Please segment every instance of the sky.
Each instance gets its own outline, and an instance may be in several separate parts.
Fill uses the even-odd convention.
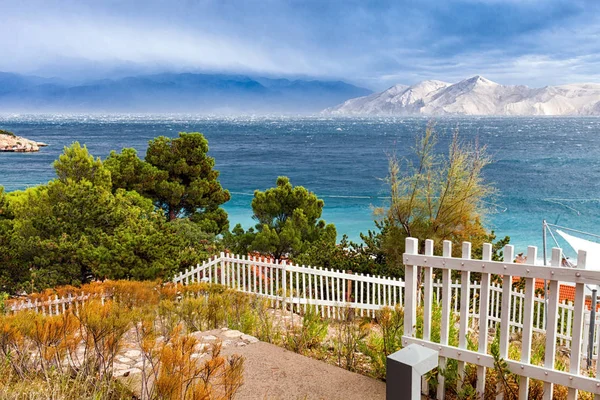
[[[327,1],[139,0],[0,0],[0,71],[69,79],[105,78],[157,72],[209,72],[245,74],[274,77],[339,79],[375,90],[381,90],[398,83],[411,84],[426,79],[436,79],[453,82],[478,74],[502,84],[523,84],[536,87],[573,82],[600,82],[600,1],[513,0]]]

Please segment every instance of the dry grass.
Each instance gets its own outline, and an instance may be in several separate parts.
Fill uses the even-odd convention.
[[[190,399],[223,400],[233,398],[242,382],[243,372],[243,359],[237,356],[221,357],[219,343],[213,346],[208,360],[201,362],[191,357],[193,349],[199,341],[185,332],[181,306],[193,295],[200,299],[226,299],[222,294],[208,295],[216,290],[223,293],[222,289],[203,286],[181,288],[153,283],[125,282],[108,282],[84,286],[85,294],[92,296],[85,303],[58,316],[43,315],[32,311],[0,316],[0,354],[2,358],[0,372],[0,398],[5,399],[140,399]],[[146,366],[142,375],[142,390],[136,394],[113,378],[115,359],[122,347],[125,335],[132,329],[135,333]],[[207,310],[205,318],[215,324],[220,324],[227,313],[221,313],[219,308],[198,305],[198,309]],[[73,288],[60,288],[55,291],[36,295],[39,300]],[[183,296],[187,299],[175,304],[177,296]],[[166,334],[162,340],[158,340],[161,332]]]

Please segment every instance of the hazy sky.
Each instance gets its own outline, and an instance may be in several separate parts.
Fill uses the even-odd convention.
[[[6,71],[69,78],[97,77],[168,71],[227,72],[274,76],[305,76],[341,79],[375,89],[382,89],[397,83],[409,84],[424,79],[455,81],[477,74],[504,84],[526,84],[531,86],[588,81],[600,82],[600,1],[511,0],[367,1],[292,1],[110,0],[0,0],[0,71]]]

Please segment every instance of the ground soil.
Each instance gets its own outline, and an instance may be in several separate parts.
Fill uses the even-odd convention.
[[[222,351],[224,355],[238,354],[245,357],[245,370],[244,374],[245,382],[237,394],[236,399],[277,400],[281,399],[300,400],[326,399],[336,400],[385,399],[385,383],[359,374],[350,372],[341,368],[291,352],[277,346],[263,342],[259,342],[248,346],[240,347],[228,347]]]

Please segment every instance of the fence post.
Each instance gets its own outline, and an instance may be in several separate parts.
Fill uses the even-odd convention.
[[[500,331],[499,351],[501,359],[508,359],[510,327],[510,316],[512,305],[512,276],[508,274],[504,274],[503,277],[501,303],[501,323],[497,327]],[[504,248],[504,253],[503,255],[504,263],[512,263],[514,259],[514,246],[510,245],[506,245]],[[501,400],[504,399],[504,394],[502,391],[502,384],[498,382],[498,394],[495,399]]]
[[[470,289],[470,271],[461,271],[460,307],[459,332],[459,348],[467,349],[467,337],[469,325]],[[457,381],[457,389],[462,390],[462,381],[464,380],[465,370],[465,361],[458,361],[458,374],[459,378]],[[462,247],[462,259],[471,259],[471,242],[463,242]]]
[[[346,282],[347,282],[346,297],[345,301],[348,303],[351,303],[352,301],[352,290],[353,282],[351,279],[347,279]],[[353,274],[351,270],[348,270],[344,273],[351,275]]]
[[[481,272],[480,296],[479,309],[479,326],[478,353],[487,354],[488,336],[489,302],[490,294],[490,274],[486,272]],[[477,376],[476,391],[478,396],[484,397],[485,393],[486,369],[484,366],[479,365],[477,368]],[[488,243],[484,243],[483,247],[482,262],[482,271],[485,271],[485,261],[492,261],[492,245]]]
[[[438,352],[434,350],[415,344],[412,344],[388,356],[386,362],[386,400],[403,399],[407,399],[407,393],[410,393],[408,399],[413,400],[421,400],[421,376],[430,371],[438,365]]]
[[[572,332],[570,364],[570,373],[579,374],[580,370],[582,346],[581,347],[583,329],[583,325],[585,301],[585,288],[583,283],[576,283],[576,289],[574,305],[574,310]],[[583,250],[578,250],[577,268],[585,269],[587,252]],[[570,400],[576,400],[578,396],[578,391],[573,388],[569,388],[567,399]]]
[[[416,308],[417,286],[417,272],[415,266],[405,264],[405,290],[406,296],[404,312],[404,336],[413,336],[416,323]],[[405,250],[407,254],[418,254],[418,239],[414,238],[406,238]]]
[[[592,364],[592,359],[594,343],[595,317],[597,304],[597,290],[596,288],[592,290],[591,301],[590,320],[589,333],[589,337],[587,353],[587,368],[589,369]]]
[[[548,369],[553,369],[556,355],[556,340],[557,330],[558,310],[559,288],[559,280],[550,280],[548,290],[549,294],[546,302],[548,310],[547,313],[545,347],[544,367]],[[551,267],[558,267],[561,265],[562,257],[562,250],[559,248],[552,248]],[[544,381],[543,387],[544,389],[543,396],[543,400],[552,400],[554,384],[550,381]]]
[[[442,311],[440,325],[440,344],[447,346],[448,342],[450,323],[451,301],[451,272],[450,268],[442,268],[442,297],[441,301]],[[445,379],[441,372],[438,375],[437,400],[445,400]],[[443,240],[443,258],[452,258],[452,242],[448,240]],[[446,370],[446,357],[439,357],[439,371]]]

